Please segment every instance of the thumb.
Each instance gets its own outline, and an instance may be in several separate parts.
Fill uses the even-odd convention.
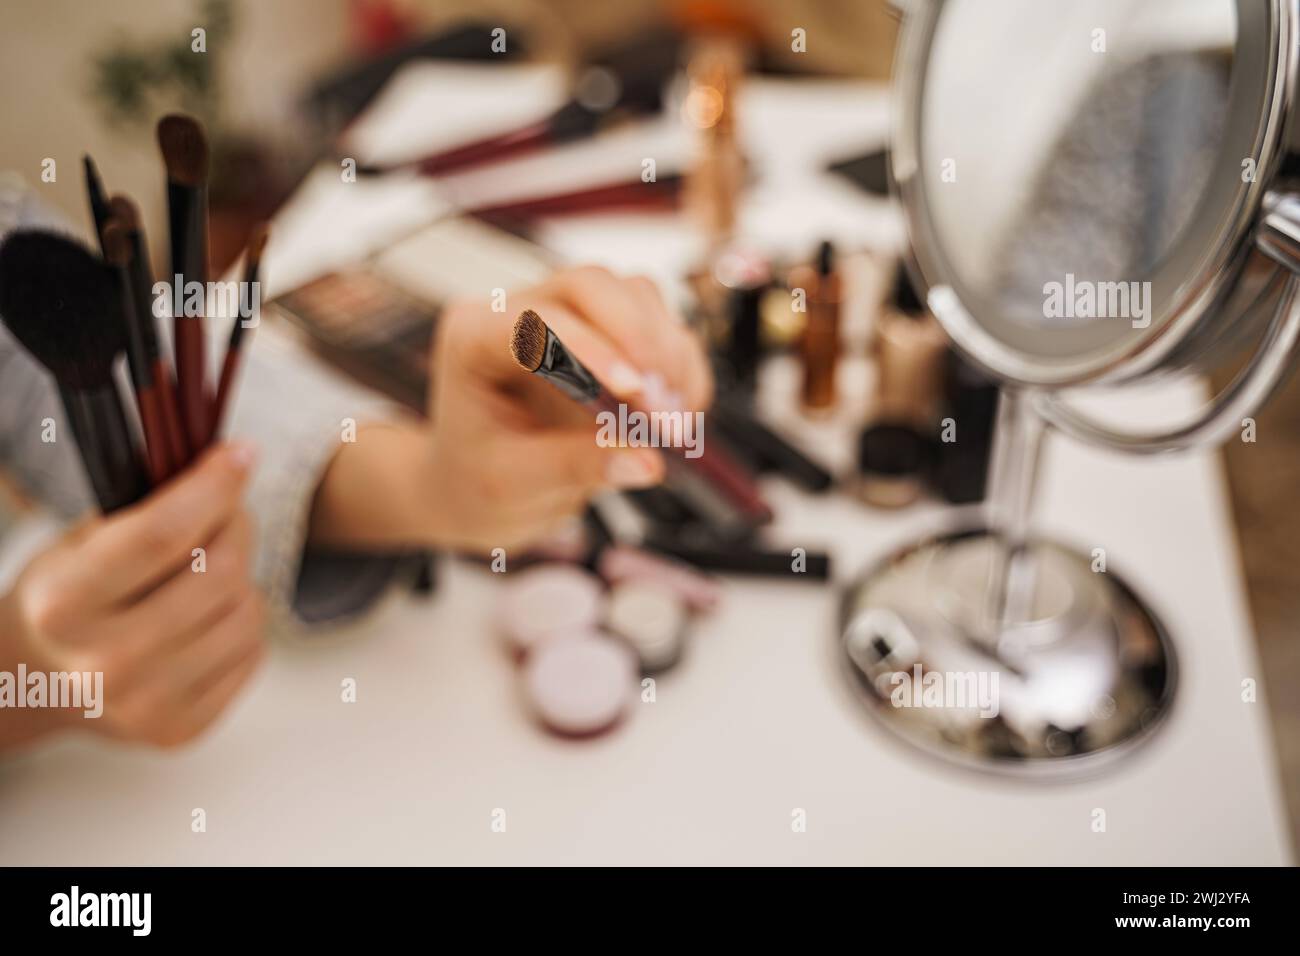
[[[516,462],[527,461],[530,479],[540,493],[564,490],[592,491],[606,488],[631,489],[650,487],[663,481],[666,469],[662,453],[651,447],[601,447],[591,429],[569,429],[541,430],[521,438],[512,450],[512,457]]]

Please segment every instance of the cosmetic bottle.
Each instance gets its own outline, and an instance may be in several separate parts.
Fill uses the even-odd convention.
[[[971,504],[983,500],[991,450],[998,398],[997,384],[950,349],[946,357],[945,400],[940,419],[936,426],[937,436],[932,476],[934,487],[945,500],[954,504]]]
[[[874,348],[876,383],[871,421],[859,438],[857,492],[864,501],[878,507],[903,507],[919,497],[936,453],[931,439],[941,406],[947,338],[916,295],[903,265],[897,269],[892,297],[878,320]]]
[[[840,352],[840,316],[843,300],[841,279],[835,270],[834,251],[831,242],[823,242],[819,248],[815,267],[796,270],[791,280],[795,297],[802,288],[807,317],[801,343],[802,377],[801,400],[804,410],[812,413],[825,412],[833,408],[836,400],[836,383],[835,374]]]
[[[943,376],[947,339],[936,321],[917,297],[904,267],[900,265],[897,271],[892,298],[878,320],[875,340],[876,390],[872,417],[878,421],[909,424],[927,433],[937,415],[943,395]]]
[[[713,37],[700,42],[689,56],[686,70],[689,86],[682,111],[688,127],[700,133],[699,152],[687,179],[685,190],[685,206],[702,229],[711,248],[717,248],[729,240],[734,230],[745,165],[736,130],[736,96],[744,71],[744,50],[737,41],[724,37]]]
[[[771,271],[766,259],[753,251],[737,247],[721,252],[714,261],[713,279],[719,289],[723,320],[725,328],[723,354],[731,382],[745,393],[752,393],[756,384],[758,367],[762,354],[761,320],[763,299],[771,284]]]

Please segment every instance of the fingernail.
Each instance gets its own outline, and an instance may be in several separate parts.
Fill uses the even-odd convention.
[[[232,462],[240,469],[246,471],[250,470],[257,459],[258,451],[256,444],[246,440],[240,440],[229,443],[228,448],[228,453]]]
[[[630,365],[620,361],[612,365],[609,371],[609,377],[606,385],[615,395],[628,396],[640,393],[646,385],[642,374]]]
[[[610,484],[618,488],[639,488],[648,487],[657,483],[659,471],[650,456],[634,450],[615,451],[611,456],[607,469],[607,478]]]
[[[647,411],[670,411],[674,410],[671,398],[671,392],[662,376],[658,373],[651,372],[646,375],[641,403]]]

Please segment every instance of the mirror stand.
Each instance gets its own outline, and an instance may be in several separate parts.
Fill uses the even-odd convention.
[[[1094,771],[1148,736],[1170,710],[1176,681],[1176,658],[1167,631],[1156,616],[1097,554],[1085,554],[1031,534],[1034,493],[1047,426],[1029,390],[1005,387],[1000,401],[986,508],[958,512],[951,525],[886,557],[846,591],[842,608],[840,652],[854,688],[877,720],[895,735],[940,758],[977,769],[1021,776],[1059,777]]]

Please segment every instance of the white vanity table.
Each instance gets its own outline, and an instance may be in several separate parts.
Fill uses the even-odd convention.
[[[1170,626],[1180,654],[1181,678],[1173,714],[1150,743],[1094,779],[1058,784],[1019,782],[953,769],[901,745],[871,721],[851,695],[835,646],[838,593],[836,587],[728,578],[721,609],[699,623],[683,664],[658,680],[654,703],[636,703],[622,726],[594,740],[564,741],[541,731],[525,711],[514,670],[493,631],[498,582],[486,570],[446,561],[432,599],[396,596],[369,619],[310,646],[277,646],[249,692],[210,736],[181,753],[151,754],[73,740],[0,766],[0,864],[595,864],[1283,864],[1292,862],[1265,702],[1243,703],[1241,680],[1261,680],[1220,461],[1214,451],[1143,461],[1058,441],[1049,444],[1041,493],[1041,527],[1083,547],[1104,546],[1115,569],[1127,572]],[[895,513],[871,510],[842,494],[813,499],[777,481],[768,486],[779,517],[770,539],[779,545],[830,549],[839,583],[939,515],[934,503]],[[1204,398],[1198,383],[1182,382],[1142,390],[1142,397],[1093,397],[1089,407],[1170,422],[1190,413]],[[617,233],[617,219],[555,227],[564,258],[583,256],[584,238]],[[608,260],[641,255],[640,271],[654,271],[671,242],[620,250],[599,241],[584,252]],[[846,219],[850,200],[880,219],[879,205],[863,199],[829,199],[825,183],[808,185],[809,208],[832,206]],[[357,703],[341,702],[340,682],[357,680]],[[787,176],[768,197],[779,208],[792,187]],[[207,832],[191,832],[192,809],[206,811]],[[1105,833],[1093,830],[1098,809],[1105,812]],[[805,813],[806,831],[791,827],[798,810]],[[783,388],[779,367],[769,387]]]

